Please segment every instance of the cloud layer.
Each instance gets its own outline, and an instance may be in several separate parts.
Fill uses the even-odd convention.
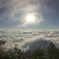
[[[49,46],[49,42],[51,42],[52,41],[56,46],[57,47],[59,48],[59,31],[22,31],[18,30],[16,31],[12,31],[6,30],[8,31],[5,30],[1,31],[0,29],[0,45],[1,45],[7,49],[13,49],[15,46],[23,51],[31,51],[35,50],[35,49],[40,47],[45,49]]]

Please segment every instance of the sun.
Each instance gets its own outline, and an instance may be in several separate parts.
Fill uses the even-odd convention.
[[[29,23],[35,23],[35,16],[32,14],[28,14],[26,17],[26,22]]]

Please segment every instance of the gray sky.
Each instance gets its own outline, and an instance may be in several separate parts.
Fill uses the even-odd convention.
[[[12,28],[25,29],[59,29],[59,0],[0,0],[0,29],[5,28],[5,29],[7,28],[14,29]]]

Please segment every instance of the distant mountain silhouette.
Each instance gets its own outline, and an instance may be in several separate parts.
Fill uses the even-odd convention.
[[[3,45],[7,42],[5,41],[0,40],[0,45]]]

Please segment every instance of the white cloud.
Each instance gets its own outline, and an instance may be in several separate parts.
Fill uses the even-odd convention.
[[[41,12],[42,12],[48,9],[47,5],[45,4],[49,1],[47,0],[14,0],[16,1],[12,0],[7,0],[3,1],[5,0],[0,0],[0,8],[6,8],[7,12],[6,12],[1,16],[2,20],[5,20],[5,22],[10,23],[19,22],[17,26],[19,27],[21,25],[21,26],[24,25],[25,22],[24,22],[26,14],[31,13],[35,13],[36,17],[37,15],[37,20],[38,24],[42,22],[44,20],[43,16]],[[48,12],[47,10],[46,13]],[[7,20],[6,21],[6,19],[7,19]],[[21,23],[22,24],[20,24],[20,23]]]
[[[52,41],[56,46],[57,47],[59,48],[59,31],[22,31],[16,30],[18,31],[0,31],[0,41],[4,41],[5,42],[4,45],[1,45],[7,49],[11,49],[15,47],[15,46],[23,51],[27,51],[28,50],[32,51],[37,48],[39,47],[46,48],[48,45],[49,47],[49,42],[51,42]],[[2,44],[1,42],[0,44]]]

